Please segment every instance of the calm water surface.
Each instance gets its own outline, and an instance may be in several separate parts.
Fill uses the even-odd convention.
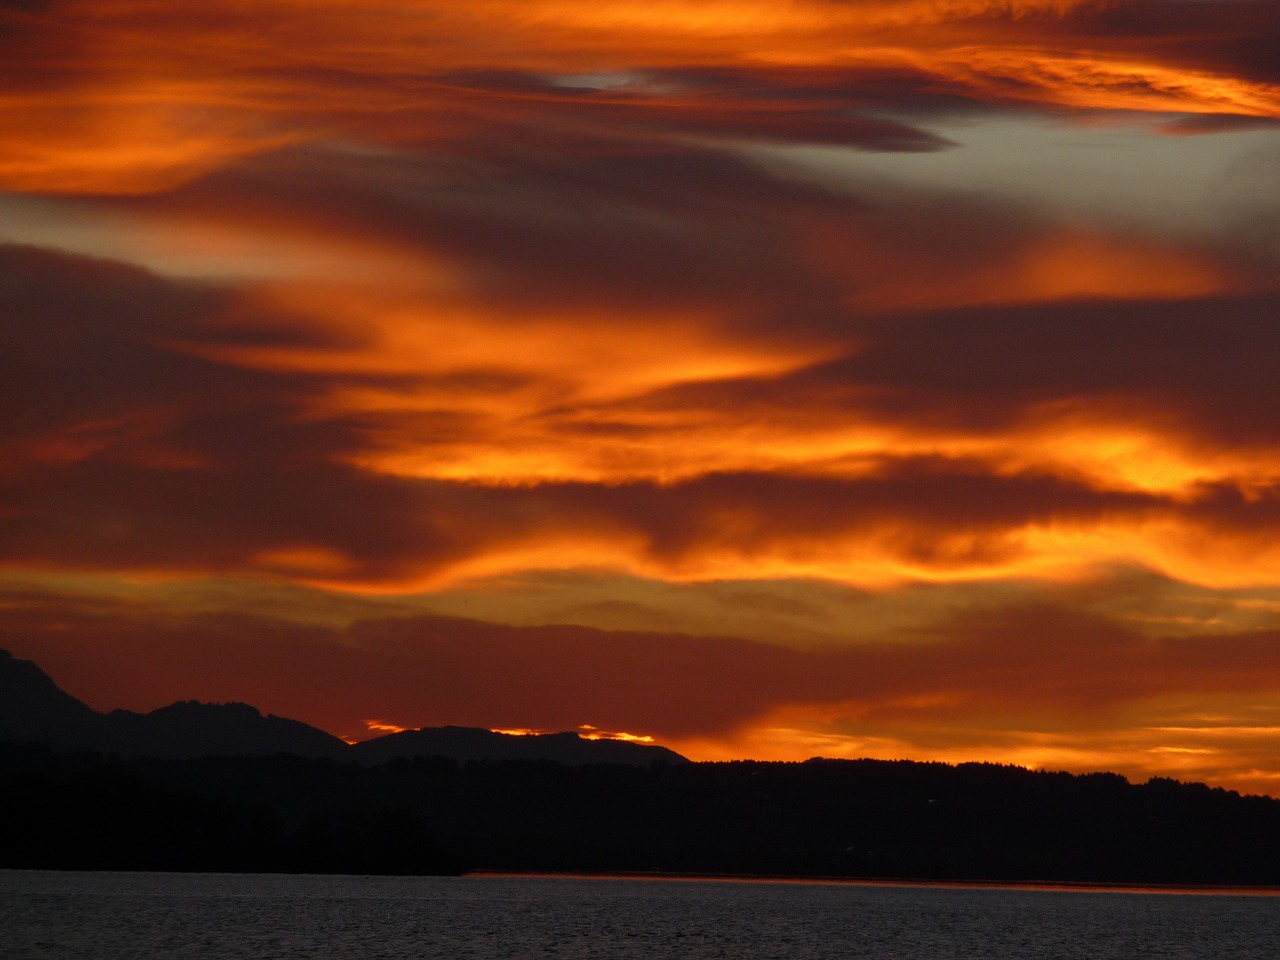
[[[1280,956],[1280,897],[1265,896],[759,882],[497,877],[431,878],[0,871],[0,955],[6,960],[156,958],[349,958],[401,960],[412,958],[644,958],[648,960],[703,960],[707,958],[874,958],[886,960],[1042,958],[1200,960],[1274,960]]]

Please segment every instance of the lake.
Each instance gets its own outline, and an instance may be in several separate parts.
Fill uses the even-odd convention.
[[[0,955],[7,960],[149,960],[153,958],[360,958],[366,960],[537,958],[644,958],[648,960],[863,958],[902,960],[1035,958],[1039,960],[1134,960],[1145,957],[1163,960],[1273,960],[1280,955],[1280,896],[1243,894],[753,881],[480,876],[444,878],[0,871]]]

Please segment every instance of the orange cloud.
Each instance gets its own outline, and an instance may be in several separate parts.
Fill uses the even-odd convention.
[[[43,12],[7,12],[9,71],[18,81],[0,101],[6,134],[0,138],[0,182],[20,190],[127,194],[161,191],[286,143],[351,139],[390,143],[446,141],[530,106],[529,91],[472,89],[456,82],[459,70],[563,77],[575,82],[664,67],[820,66],[850,71],[844,82],[894,69],[915,73],[930,88],[968,98],[1082,109],[1280,117],[1275,77],[1253,78],[1248,44],[1275,4],[1223,4],[1189,14],[1168,3],[1140,3],[1120,30],[1108,32],[1120,15],[1104,4],[1053,2],[762,3],[755,0],[720,0],[693,8],[683,3],[587,3],[580,0],[358,6],[336,0],[322,3],[207,4],[197,16],[154,3],[99,5],[66,0]],[[779,112],[745,101],[725,115],[741,137],[768,138],[775,124],[801,136],[808,109],[813,139],[826,141],[839,126],[834,117],[793,102]],[[697,97],[652,104],[615,101],[610,120],[626,123],[619,111],[664,113],[673,129],[715,134],[718,120]],[[601,112],[596,98],[558,98],[561,121],[589,123]],[[1212,26],[1217,45],[1190,63],[1193,40]],[[1168,37],[1169,22],[1183,31]]]
[[[863,346],[848,357],[816,365],[803,355],[730,344],[717,324],[646,324],[642,317],[509,325],[500,316],[462,321],[472,340],[425,321],[304,323],[294,302],[258,316],[279,318],[273,346],[243,346],[244,328],[224,325],[225,295],[95,266],[104,296],[68,299],[57,278],[72,267],[87,290],[93,273],[82,260],[13,252],[11,266],[28,292],[9,301],[20,317],[56,316],[55,326],[24,322],[10,330],[13,383],[24,384],[29,434],[12,439],[27,455],[10,462],[8,563],[158,572],[242,571],[385,592],[529,570],[598,567],[679,580],[812,576],[878,587],[919,579],[1074,578],[1118,561],[1221,587],[1271,580],[1280,562],[1270,547],[1276,525],[1273,421],[1267,415],[1268,329],[1250,318],[1269,299],[1207,300],[1183,310],[1182,335],[1154,347],[1141,337],[1147,311],[1169,312],[1167,305],[1110,301],[1104,320],[1093,303],[1061,305],[1053,321],[1041,306],[1032,338],[1020,308],[863,327]],[[1242,366],[1196,374],[1171,394],[1170,383],[1233,330]],[[39,363],[85,368],[82,406]],[[1255,430],[1253,454],[1228,453],[1215,432]],[[484,371],[484,343],[515,344],[515,362]],[[127,367],[95,367],[103,349],[130,357]],[[1052,376],[1036,364],[1046,342],[1055,344]],[[174,335],[172,308],[192,319],[187,335]],[[79,355],[62,347],[65,329],[79,330]],[[662,446],[681,435],[691,453]]]
[[[216,0],[195,10],[153,0],[53,0],[0,11],[0,444],[0,566],[10,579],[63,583],[64,597],[14,597],[6,640],[103,706],[147,706],[180,696],[248,700],[349,734],[422,723],[646,732],[705,756],[865,752],[1198,773],[1224,783],[1268,783],[1280,504],[1274,128],[1280,110],[1275,1],[873,0],[869,2],[486,0],[464,4]],[[1121,119],[1139,136],[1214,131],[1214,137],[1172,140],[1213,215],[1169,229],[1124,214],[1005,199],[988,181],[928,180],[993,116],[1074,122],[1080,136],[1035,191],[1134,162],[1085,133]],[[470,617],[470,603],[529,609],[527,630],[459,618],[405,619],[437,602]],[[762,605],[747,639],[715,627],[728,585]],[[189,591],[155,623],[140,615],[142,583]],[[822,179],[788,164],[821,153],[845,172]],[[563,610],[600,628],[642,624],[633,630],[546,627]],[[602,585],[625,582],[646,600],[615,599]],[[801,603],[798,583],[842,597]],[[1123,587],[1101,587],[1118,567],[1137,572]],[[1028,611],[1009,596],[1051,598]]]

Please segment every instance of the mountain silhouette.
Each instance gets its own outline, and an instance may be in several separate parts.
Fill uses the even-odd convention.
[[[14,658],[8,651],[0,649],[0,739],[17,742],[34,741],[66,748],[99,748],[99,739],[103,732],[102,715],[62,690],[33,662]]]
[[[646,766],[653,762],[688,763],[688,759],[667,748],[619,740],[588,740],[573,732],[521,735],[502,734],[481,728],[446,726],[399,732],[357,744],[350,749],[355,758],[364,764],[378,764],[397,757],[439,757],[463,762],[519,760],[547,760],[570,766],[601,763],[637,766]]]
[[[647,766],[654,762],[687,763],[687,759],[667,748],[617,740],[586,740],[574,732],[524,736],[504,735],[484,729],[448,726],[395,733],[351,746],[336,737],[300,721],[263,713],[244,703],[211,704],[184,700],[145,714],[122,710],[101,714],[60,689],[34,662],[14,658],[9,652],[0,649],[0,742],[37,742],[61,751],[88,750],[128,757],[178,759],[214,756],[254,757],[281,754],[379,764],[396,758],[439,757],[461,762],[516,760],[547,760],[567,765],[608,764]]]
[[[35,663],[14,658],[9,652],[0,649],[0,740],[14,742],[40,742],[60,750],[91,750],[128,756],[177,759],[204,756],[260,756],[284,753],[308,757],[344,758],[347,748],[345,742],[305,723],[262,713],[243,703],[212,704],[184,701],[144,714],[123,710],[101,714],[60,689]]]
[[[118,752],[139,756],[176,759],[201,756],[257,756],[277,754],[290,754],[307,757],[345,758],[348,747],[345,742],[305,723],[269,714],[264,716],[255,708],[243,703],[208,704],[195,701],[181,701],[145,714],[118,710],[104,716]]]

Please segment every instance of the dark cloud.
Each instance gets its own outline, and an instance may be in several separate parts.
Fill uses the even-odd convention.
[[[1173,135],[1190,135],[1273,129],[1280,127],[1280,119],[1275,118],[1232,114],[1194,114],[1177,118],[1164,124],[1159,128],[1162,132]]]
[[[644,133],[649,137],[684,134],[700,137],[836,145],[876,151],[931,151],[954,145],[944,138],[902,122],[863,114],[858,108],[869,101],[859,93],[861,74],[854,71],[738,70],[696,67],[632,72],[602,78],[541,76],[512,71],[474,70],[444,74],[437,80],[461,94],[480,92],[513,96],[520,121],[529,125],[580,124],[586,129],[607,130],[621,140]],[[500,116],[492,99],[486,103],[491,117]]]
[[[656,69],[645,73],[657,84],[666,84],[698,94],[726,95],[746,104],[755,101],[828,105],[856,110],[892,110],[915,116],[962,113],[985,109],[980,101],[967,96],[967,90],[948,91],[928,69],[905,64],[885,65],[867,63],[851,67],[822,65],[798,66],[772,64],[767,67],[688,66]]]
[[[0,336],[1,396],[11,414],[4,422],[5,441],[12,445],[11,470],[90,462],[124,468],[170,461],[178,473],[184,464],[217,470],[233,462],[261,465],[266,457],[279,466],[303,459],[324,459],[348,447],[352,433],[326,426],[324,436],[296,417],[316,393],[317,386],[307,377],[286,378],[230,366],[197,356],[188,348],[193,344],[313,347],[349,345],[321,331],[301,328],[288,317],[261,317],[252,331],[226,320],[235,313],[236,294],[223,287],[164,279],[135,267],[28,247],[0,246],[0,294],[8,312]]]
[[[883,470],[870,476],[848,479],[751,473],[716,474],[673,485],[641,484],[582,489],[542,488],[541,495],[595,508],[601,517],[644,535],[653,556],[678,564],[707,552],[729,550],[743,557],[776,555],[798,556],[829,551],[843,539],[864,536],[887,542],[890,553],[929,566],[1007,560],[1006,531],[1030,523],[1093,521],[1111,514],[1141,513],[1154,507],[1157,501],[1138,495],[1104,493],[1046,475],[994,476],[981,464],[925,459],[888,462]]]
[[[841,366],[849,380],[882,395],[886,410],[898,406],[929,418],[950,417],[979,427],[1025,415],[1039,405],[1069,401],[1115,407],[1137,420],[1166,417],[1214,442],[1277,441],[1276,424],[1280,422],[1280,391],[1265,359],[1280,347],[1280,333],[1271,321],[1280,309],[1280,295],[1269,293],[1253,296],[1229,296],[1166,301],[1091,301],[1004,308],[976,308],[937,315],[915,323],[887,323],[865,350]]]
[[[939,569],[1017,559],[1007,533],[1029,524],[1084,524],[1110,518],[1138,519],[1163,512],[1210,521],[1233,507],[1267,530],[1273,529],[1266,502],[1171,504],[1149,495],[1105,492],[1048,475],[993,475],[981,465],[928,460],[891,462],[876,475],[847,479],[745,473],[715,474],[678,484],[546,483],[525,488],[383,477],[321,460],[305,431],[299,440],[278,424],[246,422],[245,432],[224,439],[215,469],[175,471],[90,459],[44,473],[40,483],[19,488],[10,495],[15,512],[4,521],[7,558],[114,569],[234,570],[243,565],[260,566],[262,556],[304,545],[332,549],[349,564],[320,574],[366,582],[429,575],[530,542],[591,541],[637,544],[640,557],[674,569],[698,565],[708,556],[836,559],[832,550],[853,550],[866,539],[890,557]],[[200,438],[210,444],[217,433],[207,426]]]
[[[1171,64],[1268,83],[1280,82],[1280,62],[1274,53],[1280,48],[1280,4],[1274,0],[1213,0],[1209,2],[1187,2],[1183,0],[1139,0],[1131,2],[1086,6],[1064,22],[1068,29],[1078,29],[1084,37],[1107,49],[1126,48],[1161,59]]]
[[[272,216],[332,235],[395,241],[443,257],[464,270],[473,296],[523,314],[532,306],[610,305],[719,306],[726,298],[752,310],[779,302],[838,301],[841,287],[831,279],[814,276],[791,256],[808,217],[836,218],[859,208],[861,202],[805,183],[781,181],[731,154],[717,150],[600,140],[601,150],[591,150],[592,137],[574,138],[550,144],[487,143],[484,155],[461,160],[437,155],[356,157],[320,150],[297,151],[263,158],[236,171],[219,175],[152,202],[198,215]],[[120,203],[122,209],[148,209],[149,201]]]
[[[312,148],[267,155],[158,198],[115,201],[122,211],[165,209],[193,216],[291,224],[328,236],[395,242],[440,258],[463,273],[469,296],[515,318],[534,310],[591,309],[607,319],[621,303],[632,313],[642,309],[698,310],[729,324],[738,335],[771,339],[857,337],[853,320],[865,311],[849,301],[858,294],[946,289],[1022,256],[1027,245],[1053,236],[1054,224],[1012,204],[960,195],[894,193],[868,185],[858,196],[764,168],[717,146],[657,143],[582,132],[531,141],[515,132],[510,137],[473,143],[460,156],[426,150],[416,154],[367,154]]]
[[[0,15],[10,12],[24,13],[35,12],[44,12],[52,9],[58,5],[59,0],[0,0]]]
[[[1055,409],[1152,426],[1213,446],[1280,443],[1280,392],[1269,360],[1280,348],[1280,330],[1271,319],[1280,314],[1280,294],[1263,293],[1160,300],[1081,300],[1008,306],[992,305],[881,319],[864,318],[849,325],[859,347],[849,356],[784,376],[670,388],[642,402],[655,407],[736,407],[760,418],[794,418],[805,408],[856,421],[860,417],[916,428],[987,432],[1025,425]]]
[[[9,313],[0,334],[0,364],[4,366],[5,442],[9,453],[3,480],[7,510],[2,520],[7,557],[26,561],[152,568],[171,564],[180,569],[241,562],[256,549],[322,524],[358,537],[368,521],[353,513],[347,487],[355,470],[334,465],[339,454],[356,449],[359,424],[303,417],[319,387],[308,377],[284,377],[228,366],[191,355],[180,346],[193,338],[208,343],[241,336],[220,328],[219,317],[229,304],[228,293],[207,287],[166,281],[134,268],[26,248],[0,248],[0,290]],[[248,341],[314,345],[317,337],[284,327],[274,333],[260,328]],[[372,499],[395,497],[386,489]]]
[[[4,420],[8,430],[31,434],[60,426],[71,426],[91,410],[103,420],[152,404],[164,405],[180,390],[194,397],[210,385],[209,365],[176,356],[157,341],[195,329],[225,304],[225,298],[210,288],[169,283],[136,268],[28,247],[4,246],[0,248],[0,298],[5,302],[6,322],[0,329],[0,362],[5,368],[0,384],[6,408],[18,415]]]

